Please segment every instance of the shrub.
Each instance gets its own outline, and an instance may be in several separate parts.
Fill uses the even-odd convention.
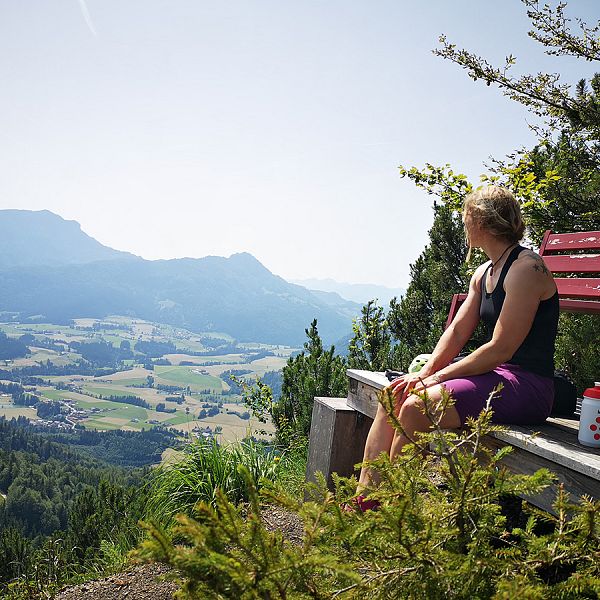
[[[421,436],[393,462],[383,455],[370,464],[381,473],[383,484],[370,495],[382,503],[379,511],[346,512],[341,506],[354,495],[356,480],[338,478],[335,492],[327,491],[324,482],[311,488],[311,501],[303,502],[294,496],[262,487],[262,498],[297,511],[304,522],[305,537],[301,547],[284,541],[281,532],[270,532],[262,525],[260,499],[252,473],[242,465],[238,468],[251,502],[248,514],[233,505],[224,493],[218,492],[212,504],[200,503],[196,519],[179,515],[174,533],[177,544],[155,524],[146,525],[150,536],[136,553],[139,558],[160,560],[174,566],[182,574],[184,598],[278,599],[307,598],[433,599],[596,598],[600,590],[600,504],[587,499],[574,505],[561,489],[554,505],[556,516],[531,511],[523,527],[510,527],[501,509],[501,498],[507,495],[539,493],[554,477],[544,469],[531,476],[510,474],[500,463],[510,446],[494,452],[483,445],[484,435],[501,428],[492,424],[490,406],[461,433],[443,432],[436,416],[452,400],[446,395],[436,407],[423,395],[426,411],[432,420],[433,432]],[[380,398],[397,429],[401,425],[392,417],[392,397]],[[426,446],[432,450],[424,456]]]

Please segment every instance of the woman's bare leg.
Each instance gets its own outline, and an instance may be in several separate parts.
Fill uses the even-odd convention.
[[[400,453],[405,445],[415,439],[415,435],[419,432],[427,432],[431,430],[431,420],[423,411],[423,400],[416,395],[410,395],[403,403],[398,416],[399,420],[405,434],[395,431],[391,445],[390,456],[392,459]],[[459,415],[454,406],[449,406],[445,410],[440,422],[440,426],[445,429],[455,429],[461,427],[461,421]],[[434,386],[427,390],[430,402],[434,405],[440,400],[441,395],[440,386]]]
[[[377,413],[368,435],[366,442],[363,461],[375,460],[382,452],[388,452],[392,459],[397,456],[405,445],[415,439],[416,432],[429,432],[431,425],[431,420],[423,411],[423,402],[418,395],[409,395],[399,409],[398,418],[404,433],[395,430],[393,426],[388,422],[388,414],[381,404],[378,407]],[[363,467],[360,474],[357,492],[359,492],[370,487],[376,487],[380,482],[380,477],[376,470]],[[460,417],[453,405],[446,408],[440,423],[442,428],[452,429],[459,428],[461,424]],[[437,385],[428,388],[427,393],[432,406],[437,404],[441,397],[441,386]]]
[[[391,424],[388,421],[388,414],[380,403],[376,415],[367,437],[363,460],[368,461],[376,459],[383,452],[390,452],[395,431]],[[379,476],[375,470],[363,467],[360,473],[358,487],[358,493],[367,488],[377,486],[380,481]]]

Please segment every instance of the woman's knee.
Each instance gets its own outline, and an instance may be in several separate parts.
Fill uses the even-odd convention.
[[[423,415],[423,402],[421,398],[415,395],[411,395],[406,398],[400,409],[399,416],[400,421],[408,419],[413,418],[418,415]]]
[[[418,395],[411,395],[406,400],[402,406],[399,415],[399,420],[404,428],[424,431],[428,431],[434,423],[444,428],[456,428],[461,426],[461,422],[458,413],[454,407],[446,407],[442,413],[439,406],[435,404],[429,404],[426,411],[425,402]]]

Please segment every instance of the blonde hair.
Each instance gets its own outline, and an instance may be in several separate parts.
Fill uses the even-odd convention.
[[[519,204],[510,190],[500,186],[490,185],[478,189],[468,194],[464,201],[463,208],[463,214],[470,214],[474,221],[482,228],[486,230],[491,234],[510,243],[518,243],[524,235],[525,227]],[[467,257],[468,261],[471,253],[471,246],[469,241],[469,252]]]

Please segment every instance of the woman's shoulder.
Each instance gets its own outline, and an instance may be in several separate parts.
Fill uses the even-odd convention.
[[[471,279],[471,285],[477,292],[481,292],[481,282],[484,275],[487,270],[491,265],[491,260],[488,260],[477,267],[474,272]]]
[[[506,275],[505,284],[505,291],[516,285],[516,288],[525,287],[531,291],[538,290],[542,299],[547,297],[556,291],[556,286],[552,274],[540,256],[532,250],[526,248],[521,251]]]
[[[548,277],[553,277],[550,271],[539,254],[532,250],[525,247],[519,254],[515,262],[515,266],[529,272],[531,275],[531,269],[535,272]]]

